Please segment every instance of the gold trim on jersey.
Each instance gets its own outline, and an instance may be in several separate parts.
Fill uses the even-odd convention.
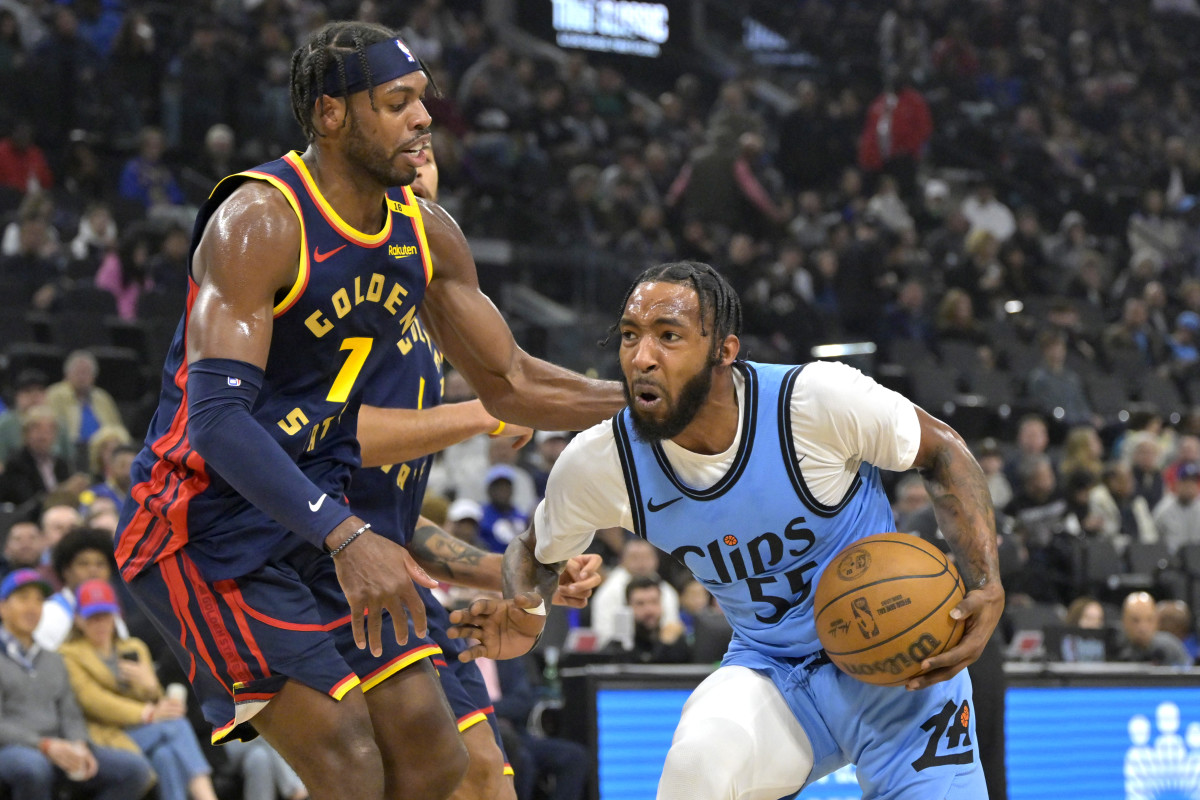
[[[392,231],[392,215],[388,212],[382,230],[375,234],[367,234],[357,230],[344,221],[322,195],[306,164],[302,160],[298,151],[292,151],[283,156],[284,161],[295,169],[305,187],[327,221],[341,235],[355,243],[367,246],[377,246],[390,238]]]
[[[296,279],[286,294],[273,308],[273,316],[277,318],[291,308],[304,290],[309,279],[310,267],[305,224],[299,201],[292,187],[277,177],[266,173],[249,170],[228,177],[219,182],[209,197],[216,194],[217,188],[227,180],[240,177],[264,181],[281,192],[296,215],[300,225],[300,249]]]
[[[403,205],[397,204],[399,211],[412,219],[414,229],[419,241],[425,274],[426,286],[428,286],[433,276],[433,266],[418,199],[409,187],[400,187],[408,202]]]

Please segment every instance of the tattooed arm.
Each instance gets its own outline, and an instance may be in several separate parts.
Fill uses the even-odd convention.
[[[984,474],[960,436],[946,424],[917,409],[921,430],[921,442],[914,465],[922,474],[933,504],[938,525],[951,547],[969,593],[950,614],[965,623],[965,633],[959,644],[942,654],[928,659],[923,664],[923,672],[907,684],[908,689],[919,689],[953,676],[978,658],[996,626],[1004,607],[1004,595],[999,576],[994,512]]]
[[[485,656],[494,659],[513,658],[528,652],[540,637],[546,616],[526,611],[548,603],[568,562],[546,565],[539,562],[534,553],[535,537],[533,523],[528,530],[509,544],[503,558],[504,600],[485,598],[474,601],[468,608],[452,612],[450,638],[466,638],[478,641],[458,656],[462,662]]]
[[[418,521],[413,538],[408,547],[411,555],[430,575],[439,581],[497,593],[502,591],[502,565],[504,556],[480,549],[451,535],[423,516]],[[564,567],[556,576],[558,581],[552,592],[552,602],[556,605],[579,607],[585,606],[592,592],[602,581],[600,556],[593,554],[582,554],[562,563]]]
[[[429,575],[440,581],[487,591],[500,592],[502,587],[500,578],[502,555],[485,551],[449,534],[422,515],[418,521],[414,535],[408,547],[411,554]]]

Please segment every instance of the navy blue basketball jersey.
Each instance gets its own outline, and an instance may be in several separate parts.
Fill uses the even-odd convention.
[[[289,153],[280,159],[224,179],[201,208],[192,233],[193,254],[211,216],[239,185],[249,180],[264,180],[282,193],[302,224],[297,280],[277,298],[271,345],[262,388],[252,411],[253,416],[332,502],[341,502],[359,453],[355,436],[358,387],[370,377],[365,372],[373,350],[391,346],[413,327],[432,269],[418,202],[408,187],[388,190],[385,223],[379,233],[365,234],[349,226],[324,199],[298,152]],[[235,577],[259,567],[272,555],[303,541],[242,497],[191,448],[187,432],[187,321],[199,287],[190,279],[187,304],[164,365],[161,397],[142,449],[133,466],[133,486],[122,516],[117,543],[117,561],[126,580],[187,545],[190,557],[209,581]]]
[[[821,649],[812,617],[812,593],[825,567],[842,548],[863,536],[895,529],[893,515],[876,467],[863,462],[854,483],[836,506],[824,506],[809,491],[799,467],[804,453],[797,453],[791,430],[790,395],[803,366],[792,366],[734,362],[746,380],[740,444],[729,471],[714,485],[703,490],[687,486],[674,472],[660,444],[643,442],[633,436],[628,408],[613,418],[615,438],[632,510],[635,532],[685,565],[716,598],[735,631],[759,651],[776,657],[801,657]]]
[[[363,383],[361,401],[366,405],[382,408],[428,409],[440,404],[443,390],[442,357],[418,318],[407,332],[389,347],[381,350],[379,366],[371,371],[371,378]],[[355,470],[347,496],[355,513],[372,524],[374,530],[404,545],[410,541],[419,516],[433,458],[431,454],[405,463]]]

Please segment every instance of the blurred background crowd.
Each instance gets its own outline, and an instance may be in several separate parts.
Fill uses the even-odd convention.
[[[304,145],[288,101],[291,50],[325,20],[352,17],[396,27],[428,66],[438,88],[426,101],[434,120],[441,198],[471,239],[484,287],[500,304],[525,348],[570,366],[612,376],[616,359],[590,343],[602,335],[629,280],[649,264],[685,257],[717,265],[740,291],[747,315],[742,354],[763,361],[842,357],[956,426],[981,459],[995,500],[1009,609],[1000,634],[1011,658],[1093,658],[1190,665],[1198,655],[1193,610],[1200,601],[1200,92],[1200,4],[1193,0],[937,0],[672,3],[676,34],[695,8],[738,25],[714,26],[657,61],[564,50],[521,26],[523,4],[478,0],[178,0],[0,0],[0,521],[5,569],[29,568],[70,599],[84,580],[114,575],[73,570],[81,535],[112,529],[157,392],[163,355],[182,310],[189,236],[195,209],[219,178]],[[528,725],[535,698],[554,697],[558,658],[580,650],[641,662],[711,662],[720,656],[729,628],[703,588],[675,563],[618,529],[595,538],[610,574],[587,611],[569,616],[531,664],[509,721],[527,744],[548,731]],[[522,528],[569,433],[546,431],[521,453],[483,436],[452,448],[438,458],[425,511],[461,537],[499,550]],[[898,528],[942,543],[920,478],[892,481]],[[141,636],[165,684],[176,667],[130,601],[114,634]],[[238,796],[242,771],[258,757],[209,754],[221,796]],[[1107,630],[1102,647],[1085,656],[1045,632],[1059,628]],[[570,797],[579,778],[568,771],[525,788],[526,796]],[[59,641],[86,637],[68,601]],[[304,789],[283,775],[268,791],[301,798]],[[471,388],[451,374],[445,399],[467,399]]]

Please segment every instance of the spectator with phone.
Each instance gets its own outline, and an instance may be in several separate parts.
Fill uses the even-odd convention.
[[[88,730],[73,693],[61,655],[38,647],[32,635],[51,587],[33,569],[17,569],[0,581],[0,713],[0,785],[8,788],[12,800],[43,800],[54,796],[54,789],[71,780],[93,800],[136,800],[143,797],[154,781],[150,765],[142,755],[112,748],[89,739]]]
[[[76,590],[77,608],[73,633],[60,648],[72,686],[85,716],[91,740],[115,748],[144,753],[159,775],[159,796],[165,800],[216,800],[209,764],[186,716],[186,704],[177,697],[168,697],[157,678],[147,645],[136,637],[118,638],[115,623],[120,611],[114,589],[106,580],[94,579],[81,583]]]

